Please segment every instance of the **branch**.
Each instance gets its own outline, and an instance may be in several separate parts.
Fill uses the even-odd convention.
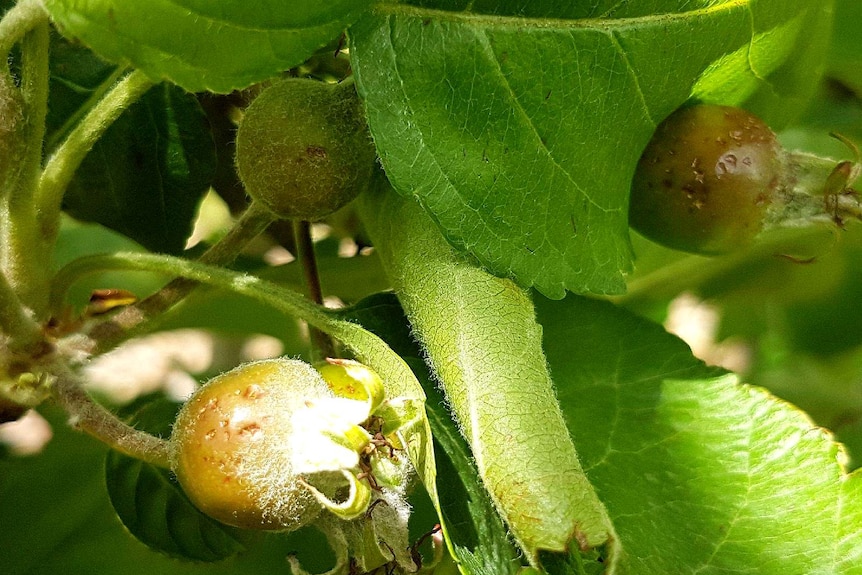
[[[70,425],[87,433],[116,450],[124,454],[162,468],[170,469],[170,449],[167,441],[132,427],[119,420],[115,415],[94,401],[81,387],[78,381],[70,374],[62,374],[52,386],[52,392],[56,400],[70,416]]]
[[[179,277],[170,282],[157,292],[134,305],[125,308],[109,320],[94,327],[89,335],[97,344],[96,354],[112,349],[117,345],[142,331],[143,327],[179,302],[198,286],[198,282],[188,278]],[[227,265],[233,262],[238,254],[249,242],[260,234],[274,219],[272,213],[257,202],[252,202],[229,232],[199,257],[199,263],[211,265]],[[62,295],[55,292],[51,302],[53,306],[62,305]]]

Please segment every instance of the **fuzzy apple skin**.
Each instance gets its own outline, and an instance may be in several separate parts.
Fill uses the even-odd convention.
[[[660,124],[638,163],[631,190],[629,220],[632,227],[650,239],[674,249],[711,255],[731,252],[748,244],[761,231],[765,214],[782,186],[784,152],[770,128],[758,118],[739,108],[711,105],[696,105],[677,110]]]
[[[277,82],[262,92],[247,109],[237,133],[236,146],[236,161],[239,174],[248,194],[271,210],[277,216],[285,219],[318,220],[336,211],[351,201],[367,186],[374,168],[376,155],[365,121],[360,101],[351,85],[328,84],[314,80],[293,78]]]
[[[226,524],[249,529],[294,530],[312,521],[322,509],[312,494],[298,482],[291,468],[290,434],[292,430],[291,415],[310,399],[332,396],[328,386],[311,366],[300,361],[281,358],[246,364],[217,376],[195,393],[183,407],[176,421],[171,439],[174,471],[179,482],[190,499],[202,512]]]

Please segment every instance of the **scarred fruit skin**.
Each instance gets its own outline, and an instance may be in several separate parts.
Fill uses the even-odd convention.
[[[719,254],[731,252],[746,245],[761,231],[766,213],[782,186],[784,152],[770,128],[758,118],[740,108],[712,105],[695,105],[677,110],[660,124],[638,163],[631,190],[629,218],[630,225],[648,238],[671,248],[702,254]]]
[[[372,175],[376,157],[360,102],[352,85],[332,84],[306,79],[292,78],[280,81],[263,91],[247,109],[237,133],[236,144],[236,161],[239,174],[248,194],[263,204],[279,217],[287,219],[318,220],[334,212],[348,203],[364,190]]]
[[[180,484],[192,502],[204,513],[226,524],[249,529],[294,530],[314,520],[322,507],[292,472],[290,442],[292,414],[312,399],[333,396],[326,383],[310,365],[297,360],[280,358],[246,364],[217,376],[196,392],[182,408],[175,423],[171,439],[173,469]]]

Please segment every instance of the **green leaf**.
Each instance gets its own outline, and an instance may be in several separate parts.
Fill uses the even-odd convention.
[[[154,549],[174,557],[207,562],[220,560],[245,550],[241,531],[219,523],[197,510],[187,498],[170,472],[111,450],[106,458],[106,483],[111,501],[119,517],[134,536]],[[168,436],[179,406],[167,400],[157,400],[144,405],[131,419],[130,423],[149,432]]]
[[[78,170],[64,198],[64,209],[76,218],[99,223],[126,235],[152,251],[171,253],[181,253],[190,234],[198,203],[206,191],[215,168],[215,153],[206,118],[193,96],[167,84],[155,87],[121,116],[95,145]]]
[[[567,420],[587,474],[612,516],[625,559],[623,572],[642,575],[686,572],[784,574],[789,573],[858,574],[862,549],[862,504],[859,472],[848,476],[841,465],[842,449],[798,409],[693,358],[686,345],[657,326],[609,304],[571,296],[562,302],[536,299],[538,317],[544,328],[545,349]]]
[[[418,205],[393,193],[383,181],[374,195],[367,191],[360,205],[363,218],[413,328],[467,440],[486,489],[530,562],[537,564],[539,551],[566,552],[575,541],[582,547],[612,546],[616,538],[603,506],[584,475],[555,398],[541,346],[541,333],[528,295],[510,281],[495,277],[455,255]]]
[[[469,575],[494,575],[515,574],[520,565],[517,554],[508,537],[507,532],[479,478],[471,457],[470,450],[445,407],[445,400],[433,382],[428,368],[415,341],[411,336],[409,324],[395,295],[389,292],[370,296],[342,312],[345,319],[356,321],[385,340],[410,365],[427,394],[426,409],[433,434],[435,458],[437,466],[436,484],[444,530],[463,572]]]
[[[134,0],[100,0],[85,2],[73,0],[46,0],[45,5],[54,20],[65,35],[80,40],[106,59],[139,68],[155,80],[167,79],[192,92],[209,91],[226,93],[264,80],[305,61],[319,48],[338,36],[369,4],[370,0],[334,0],[328,3],[309,0],[258,0],[239,2],[227,0],[156,0],[145,2]]]
[[[398,192],[416,197],[456,248],[468,252],[497,275],[513,276],[523,285],[534,286],[549,297],[561,298],[566,291],[609,293],[622,292],[631,257],[627,229],[627,197],[636,162],[658,122],[691,97],[737,104],[765,90],[782,96],[803,72],[810,84],[817,66],[800,71],[792,62],[796,45],[819,47],[807,31],[828,18],[828,4],[796,0],[665,2],[505,2],[496,8],[474,5],[466,11],[435,10],[384,2],[351,28],[351,52],[358,89],[366,104],[369,124],[387,174]]]
[[[855,0],[835,0],[835,12],[833,36],[827,63],[828,73],[846,83],[858,93],[862,88],[862,4]]]
[[[59,141],[89,109],[96,99],[106,91],[105,83],[118,71],[117,66],[103,60],[82,45],[71,42],[57,33],[51,33],[50,62],[49,108],[46,120],[46,146],[49,151],[54,149]]]

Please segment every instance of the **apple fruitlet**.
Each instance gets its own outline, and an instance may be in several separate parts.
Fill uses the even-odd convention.
[[[638,163],[631,190],[629,220],[632,227],[645,236],[668,247],[695,253],[716,254],[731,252],[750,243],[761,232],[767,211],[784,186],[785,154],[771,129],[761,120],[743,109],[714,105],[695,105],[677,110],[660,124]]]
[[[362,107],[352,84],[331,84],[308,79],[291,78],[277,82],[262,92],[247,109],[238,129],[236,141],[236,161],[239,174],[248,194],[283,219],[318,220],[334,212],[351,201],[367,186],[374,168],[376,155],[365,121]]]
[[[171,439],[173,469],[179,482],[193,503],[206,514],[226,524],[249,529],[294,530],[313,521],[323,508],[292,470],[290,441],[293,414],[311,400],[333,396],[327,384],[315,369],[302,361],[280,358],[245,364],[215,377],[197,391],[182,408],[175,423]]]

